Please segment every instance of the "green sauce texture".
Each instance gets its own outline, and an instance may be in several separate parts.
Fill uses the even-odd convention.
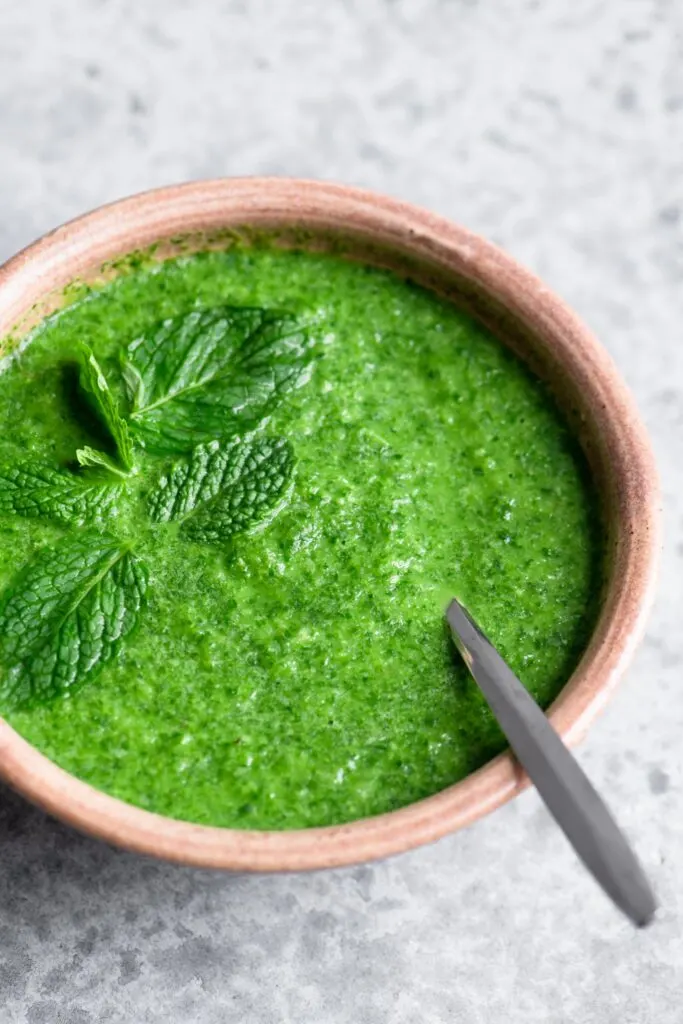
[[[265,430],[290,441],[297,462],[294,486],[285,509],[264,529],[241,535],[220,549],[202,546],[175,528],[156,529],[145,511],[144,497],[174,460],[142,451],[139,474],[123,485],[114,528],[149,565],[148,606],[120,654],[94,679],[68,695],[5,715],[20,734],[65,769],[103,791],[155,812],[204,824],[257,829],[288,829],[339,823],[399,808],[462,779],[504,748],[504,738],[449,642],[442,613],[451,594],[461,596],[536,698],[545,706],[556,696],[579,658],[595,621],[601,581],[602,537],[596,499],[583,456],[543,384],[483,328],[445,302],[392,274],[328,256],[264,248],[198,254],[136,269],[85,295],[41,325],[0,376],[0,463],[7,465],[38,458],[59,467],[73,461],[75,448],[98,444],[89,424],[74,416],[69,371],[80,342],[88,343],[102,367],[114,371],[122,349],[159,319],[225,304],[281,309],[318,318],[322,337],[312,378],[277,408]],[[37,550],[79,528],[0,514],[0,588],[7,588]]]

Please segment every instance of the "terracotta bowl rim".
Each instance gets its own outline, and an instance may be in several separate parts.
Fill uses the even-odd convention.
[[[19,324],[28,325],[44,299],[107,260],[161,240],[245,225],[304,227],[313,238],[339,232],[374,242],[470,285],[510,312],[567,378],[598,449],[614,522],[614,555],[601,617],[583,658],[548,713],[565,741],[576,742],[609,697],[640,639],[653,596],[659,545],[659,493],[653,454],[635,404],[609,356],[570,308],[536,277],[499,248],[474,233],[424,209],[362,189],[320,181],[258,177],[197,181],[151,190],[98,208],[46,234],[0,267],[0,340]],[[505,753],[446,790],[397,811],[339,826],[280,832],[245,831],[196,825],[148,812],[104,794],[59,768],[0,719],[0,777],[38,806],[84,832],[128,849],[190,865],[246,871],[292,871],[346,865],[382,858],[430,842],[467,825],[518,794],[529,782],[512,757]]]

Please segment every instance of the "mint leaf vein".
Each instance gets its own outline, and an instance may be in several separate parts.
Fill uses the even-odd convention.
[[[154,523],[181,522],[185,535],[200,543],[219,544],[266,521],[270,522],[285,503],[294,468],[294,457],[291,445],[284,438],[258,438],[224,444],[217,441],[196,447],[189,458],[175,464],[168,475],[162,478],[149,500],[150,517]]]
[[[121,465],[126,470],[131,470],[133,463],[132,442],[126,421],[122,417],[105,376],[93,353],[86,344],[82,348],[83,355],[80,378],[80,385],[97,418],[110,437]]]
[[[120,489],[109,481],[63,471],[41,464],[27,464],[0,468],[0,515],[17,514],[25,517],[54,519],[59,522],[80,525],[100,519],[111,512]]]
[[[148,577],[146,567],[133,553],[115,539],[85,532],[68,538],[55,549],[41,549],[4,595],[0,603],[0,699],[4,707],[11,710],[49,701],[93,678],[118,651],[122,642],[135,626],[145,599]]]
[[[85,468],[102,469],[123,479],[127,478],[130,475],[128,471],[120,469],[112,459],[105,453],[86,445],[84,448],[77,449],[76,454],[77,461],[80,466]]]
[[[309,327],[293,315],[252,308],[222,306],[167,319],[130,344],[124,366],[124,380],[132,406],[131,427],[150,451],[163,454],[189,451],[197,442],[228,438],[258,425],[289,392],[308,381],[312,368],[313,339]]]

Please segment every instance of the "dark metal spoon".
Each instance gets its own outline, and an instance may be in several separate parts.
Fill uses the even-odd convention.
[[[587,868],[618,907],[639,927],[647,925],[653,918],[657,905],[652,889],[634,853],[602,800],[539,706],[460,603],[454,599],[447,608],[446,616],[456,644],[473,677],[481,689],[519,761],[526,771],[558,824]]]

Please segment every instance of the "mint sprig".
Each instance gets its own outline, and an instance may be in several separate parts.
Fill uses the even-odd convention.
[[[134,443],[153,455],[181,454],[185,456],[160,475],[147,498],[147,512],[154,526],[176,524],[187,541],[223,546],[233,535],[265,527],[285,505],[292,488],[295,457],[289,440],[255,435],[281,400],[308,380],[312,372],[314,341],[310,327],[291,314],[257,309],[222,306],[167,319],[128,346],[122,360],[122,375],[113,391],[93,352],[85,344],[81,349],[80,394],[96,417],[110,452],[84,445],[76,450],[77,470],[30,462],[0,469],[0,515],[47,519],[70,528],[56,546],[41,548],[0,597],[0,708],[8,711],[49,702],[92,680],[119,652],[137,624],[147,598],[150,572],[128,543],[111,532],[117,521],[119,499],[125,500],[129,479],[136,471]],[[120,392],[128,397],[129,409],[123,413],[115,396]]]

